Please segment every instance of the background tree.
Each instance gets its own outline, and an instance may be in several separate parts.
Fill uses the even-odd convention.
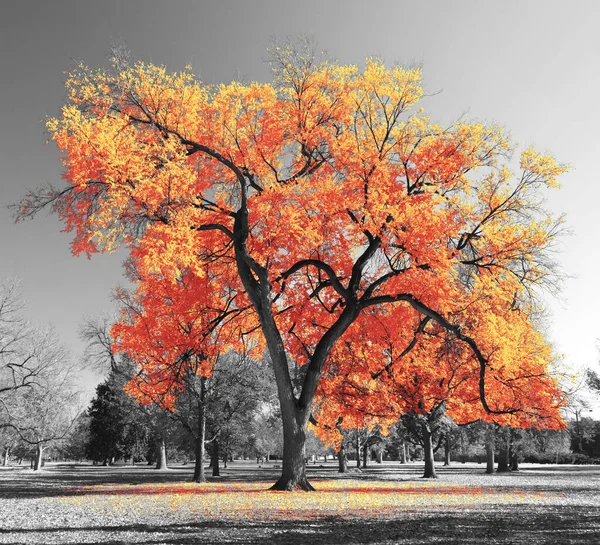
[[[25,372],[23,367],[18,366],[18,371],[23,374],[19,383],[22,387],[13,389],[10,396],[2,400],[3,415],[7,426],[11,427],[18,435],[21,442],[25,443],[35,450],[34,470],[41,469],[44,450],[64,440],[71,429],[81,410],[79,403],[79,395],[76,389],[77,375],[66,349],[57,341],[55,331],[49,328],[45,330],[32,331],[29,337],[20,342],[20,350],[28,354]],[[29,373],[33,369],[35,374]]]
[[[88,410],[89,424],[89,438],[86,448],[88,458],[106,465],[114,463],[119,458],[134,458],[144,452],[152,432],[151,419],[150,415],[145,415],[136,402],[124,392],[123,387],[127,381],[125,372],[111,372],[108,378],[96,388],[96,395],[92,401]]]

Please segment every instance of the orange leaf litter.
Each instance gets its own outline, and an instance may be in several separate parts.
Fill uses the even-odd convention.
[[[302,519],[332,516],[349,517],[395,517],[399,511],[431,509],[442,506],[451,508],[466,509],[493,504],[542,504],[545,494],[511,490],[448,484],[439,482],[405,483],[383,481],[359,483],[348,480],[313,480],[318,491],[314,493],[296,492],[275,492],[267,490],[270,483],[264,482],[240,483],[187,483],[144,485],[87,486],[64,490],[69,496],[60,500],[78,507],[113,514],[123,513],[144,519],[159,513],[167,519],[193,516],[208,519]]]

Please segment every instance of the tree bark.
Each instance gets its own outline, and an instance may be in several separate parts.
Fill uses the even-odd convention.
[[[155,469],[160,470],[164,470],[168,469],[167,463],[166,452],[166,447],[164,437],[160,436],[157,442],[156,453],[157,457]]]
[[[361,461],[360,463],[361,453],[360,440],[357,432],[356,443],[355,441],[356,459],[356,463],[357,469],[360,469],[360,467]]]
[[[8,464],[8,460],[10,451],[10,447],[6,446],[8,447],[5,447],[3,461],[3,466],[7,466]]]
[[[497,470],[498,473],[502,473],[510,471],[509,464],[509,449],[506,441],[503,441],[499,451]]]
[[[347,463],[347,459],[344,445],[342,443],[338,452],[338,469],[339,473],[347,473],[348,469]]]
[[[211,459],[212,465],[212,476],[220,476],[219,459],[219,444],[218,439],[214,439],[213,444],[212,457],[211,455],[212,461]]]
[[[194,482],[201,483],[206,482],[206,478],[204,466],[205,460],[205,446],[206,424],[205,397],[206,399],[206,378],[201,376],[200,383],[200,395],[198,401],[198,428],[196,436],[195,449],[195,463],[193,479]]]
[[[510,466],[510,470],[513,471],[519,471],[518,452],[517,448],[513,447],[512,454],[511,452]]]
[[[304,424],[300,424],[295,420],[286,425],[285,419],[283,425],[284,438],[283,447],[282,474],[278,480],[271,488],[271,490],[285,490],[289,491],[296,490],[313,491],[314,489],[307,479],[306,473],[305,454],[305,448],[306,434]]]
[[[489,432],[486,438],[485,449],[486,447],[486,459],[487,463],[486,468],[486,474],[494,474],[494,444],[493,435]]]
[[[444,440],[444,466],[450,466],[451,464],[451,454],[450,441],[448,436],[447,434]]]
[[[435,469],[433,448],[432,433],[429,423],[423,423],[421,424],[423,439],[425,468],[424,471],[423,478],[430,478],[435,479],[437,476]]]
[[[43,454],[44,447],[40,444],[38,444],[36,450],[36,455],[35,457],[33,466],[33,470],[36,471],[40,470],[42,466]]]
[[[406,441],[403,439],[401,443],[400,452],[400,464],[407,464],[407,460]]]
[[[368,466],[368,462],[369,450],[368,443],[366,440],[365,442],[362,449],[362,454],[363,462],[362,467],[366,469]]]

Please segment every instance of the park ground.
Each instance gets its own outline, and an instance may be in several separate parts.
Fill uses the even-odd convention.
[[[458,463],[438,470],[439,480],[421,480],[422,466],[415,464],[401,465],[389,462],[340,476],[332,462],[309,466],[309,477],[318,492],[271,492],[267,490],[277,475],[276,463],[259,466],[250,461],[235,461],[204,485],[191,483],[192,468],[187,465],[160,472],[144,466],[122,467],[59,464],[46,466],[40,473],[23,468],[0,468],[0,543],[80,544],[87,543],[119,544],[142,543],[153,545],[166,544],[402,544],[600,544],[600,466],[523,465],[518,473],[485,475],[483,465]]]

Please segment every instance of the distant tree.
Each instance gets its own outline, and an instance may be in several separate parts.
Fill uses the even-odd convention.
[[[81,461],[87,458],[86,447],[89,442],[90,428],[90,418],[87,411],[83,411],[78,416],[69,432],[65,438],[62,450],[63,453],[66,458],[72,460]]]
[[[108,465],[122,457],[131,457],[144,451],[143,447],[150,433],[148,421],[141,412],[136,402],[122,390],[125,380],[122,375],[111,372],[108,378],[96,388],[96,394],[92,401],[88,410],[89,420],[89,440],[86,447],[86,454],[92,460]]]
[[[35,380],[31,380],[26,388],[20,388],[13,391],[11,396],[3,400],[2,405],[6,419],[5,425],[10,426],[18,435],[20,440],[35,449],[34,470],[40,470],[42,463],[44,450],[61,442],[65,439],[74,424],[81,409],[79,405],[79,396],[76,390],[76,372],[65,348],[58,343],[55,332],[50,328],[32,333],[26,340],[27,350],[30,355],[27,365],[36,369]]]

